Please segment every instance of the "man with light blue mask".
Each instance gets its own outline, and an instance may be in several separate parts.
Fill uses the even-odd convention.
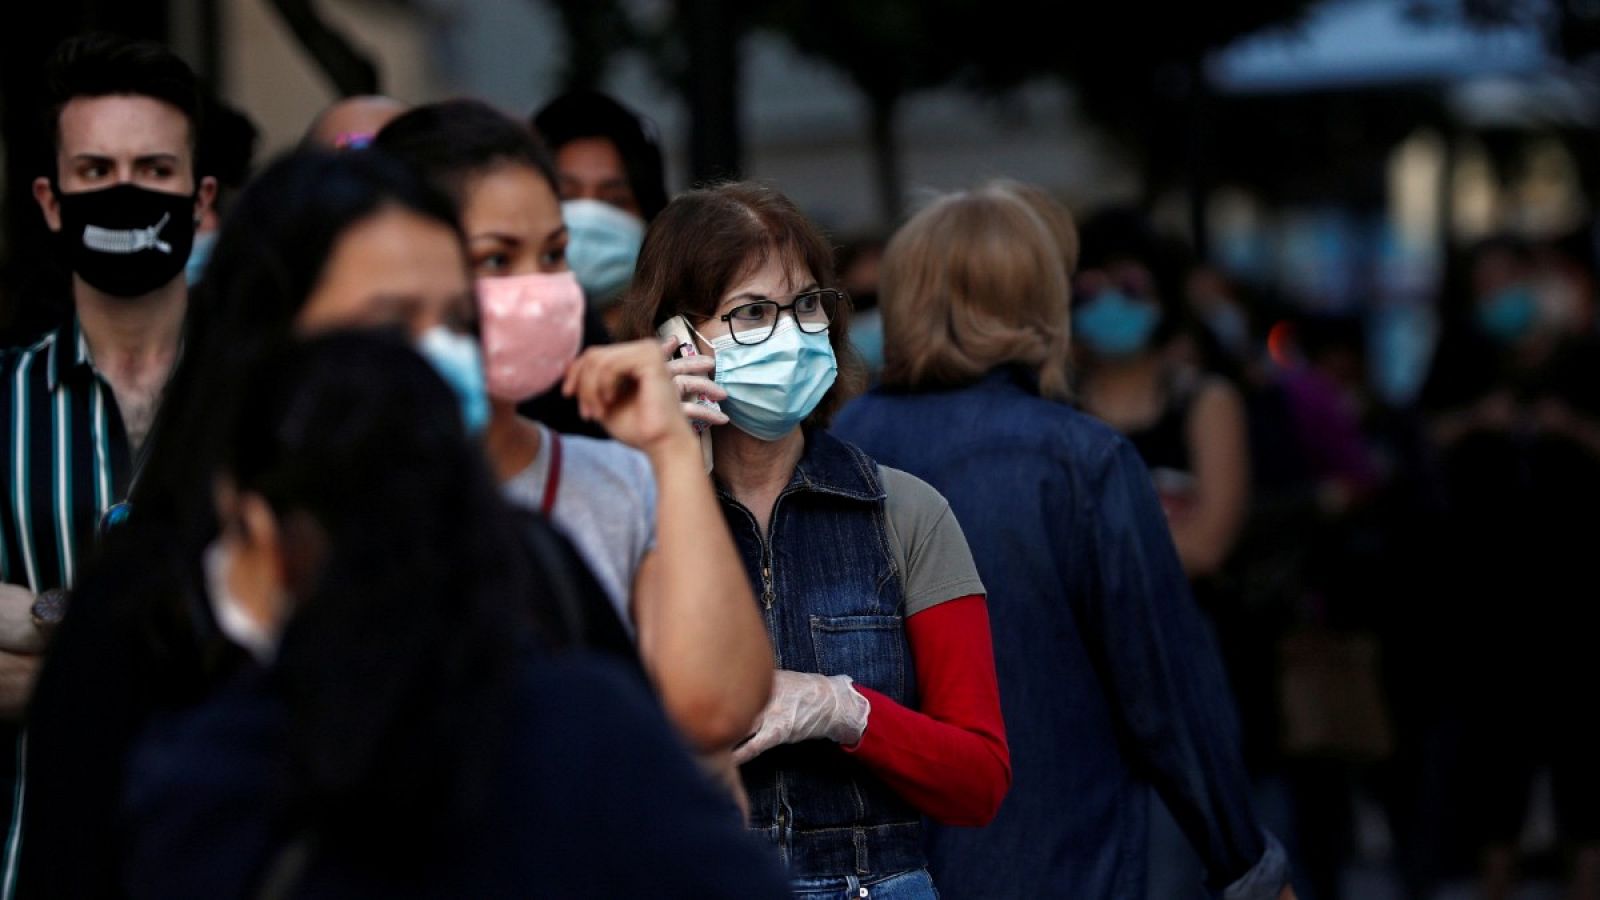
[[[580,198],[563,201],[562,216],[568,230],[567,261],[575,274],[590,306],[606,311],[613,309],[631,280],[645,232],[645,222],[636,216],[600,200]]]
[[[597,311],[614,334],[619,324],[616,306],[630,281],[648,223],[667,205],[663,156],[653,124],[604,93],[582,90],[558,96],[533,116],[532,124],[555,157],[564,218],[569,231],[568,262],[583,288],[591,310]]]

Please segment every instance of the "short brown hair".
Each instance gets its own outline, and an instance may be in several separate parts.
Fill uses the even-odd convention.
[[[745,181],[725,183],[683,193],[671,201],[650,224],[629,289],[622,303],[622,338],[653,337],[662,323],[679,314],[695,321],[710,317],[731,288],[764,265],[775,254],[804,269],[823,287],[835,287],[832,247],[813,224],[779,191],[758,183]],[[859,392],[865,380],[864,368],[848,341],[848,301],[829,326],[829,339],[839,366],[835,384],[806,421],[807,426],[825,427],[837,409]]]
[[[912,218],[890,241],[884,257],[880,298],[885,334],[885,364],[881,380],[888,386],[913,388],[958,386],[975,382],[991,369],[1012,362],[1036,371],[1042,395],[1056,400],[1071,399],[1068,376],[1070,295],[1063,254],[1049,225],[1018,195],[1005,187],[990,186],[939,198]]]

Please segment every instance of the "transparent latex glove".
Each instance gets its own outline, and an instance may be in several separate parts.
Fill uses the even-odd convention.
[[[779,669],[774,675],[772,695],[758,720],[756,733],[733,750],[733,762],[740,765],[779,745],[823,738],[848,746],[859,742],[867,724],[870,702],[852,688],[853,679],[847,675],[828,676]]]

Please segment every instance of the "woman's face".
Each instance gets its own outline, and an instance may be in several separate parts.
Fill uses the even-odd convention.
[[[458,239],[452,230],[439,223],[399,207],[388,207],[352,225],[339,237],[318,282],[294,321],[296,332],[303,335],[348,328],[404,327],[414,339],[441,325],[457,332],[469,332],[475,319],[473,295]]]
[[[725,293],[713,314],[702,322],[693,323],[702,338],[699,348],[701,352],[714,358],[716,352],[706,343],[730,334],[731,323],[720,319],[742,305],[764,300],[776,300],[781,306],[790,303],[795,294],[820,287],[815,278],[804,266],[781,258],[776,254],[771,254],[763,265],[743,279],[737,282]],[[790,310],[780,313],[780,320],[791,315]]]
[[[566,252],[568,237],[559,202],[550,185],[540,173],[525,164],[503,164],[471,179],[467,187],[462,216],[474,276],[482,278],[532,274],[550,274],[568,271]]]
[[[1086,350],[1085,362],[1141,359],[1154,348],[1163,310],[1156,298],[1154,279],[1148,269],[1136,262],[1123,260],[1081,272],[1074,281],[1072,316],[1073,339],[1076,345]]]

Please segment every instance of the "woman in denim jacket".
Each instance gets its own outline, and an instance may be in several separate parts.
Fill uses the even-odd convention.
[[[1206,864],[1209,886],[1227,900],[1267,900],[1290,895],[1284,851],[1255,821],[1237,743],[1236,718],[1217,656],[1208,641],[1144,463],[1126,440],[1066,403],[1072,223],[1058,205],[1037,211],[1020,186],[997,186],[939,199],[904,226],[886,248],[881,293],[886,342],[884,385],[842,411],[837,428],[881,458],[918,475],[946,495],[970,535],[982,577],[995,592],[994,634],[1018,782],[992,824],[981,830],[932,826],[929,857],[942,889],[957,897],[1065,897],[1116,900],[1145,897],[1148,789],[1155,787]]]
[[[923,898],[937,896],[925,868],[923,816],[956,825],[981,826],[992,817],[1010,784],[1009,756],[1000,714],[984,592],[963,537],[943,498],[911,475],[882,467],[823,428],[860,379],[859,364],[847,349],[847,299],[833,287],[830,247],[786,197],[763,186],[735,183],[680,195],[658,216],[646,238],[624,311],[629,337],[676,331],[684,336],[683,358],[673,362],[682,387],[719,403],[730,423],[710,428],[714,483],[773,643],[778,669],[771,698],[752,735],[734,752],[750,802],[750,825],[773,843],[788,867],[797,896]]]

